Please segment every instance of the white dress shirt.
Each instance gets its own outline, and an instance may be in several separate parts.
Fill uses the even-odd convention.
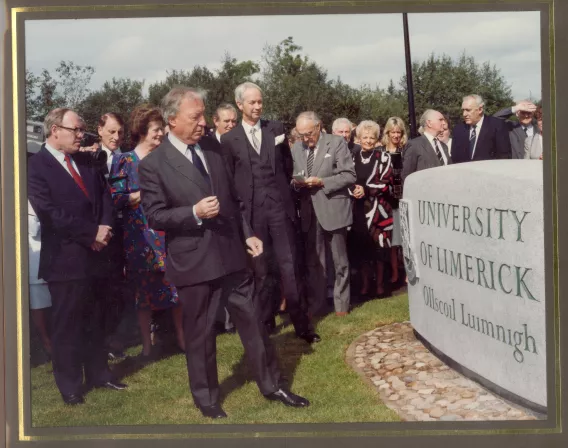
[[[215,135],[219,143],[221,143],[221,135],[216,131],[215,130]]]
[[[117,148],[114,152],[109,149],[105,146],[101,145],[102,150],[107,154],[107,163],[108,173],[110,173],[113,159],[113,154],[120,154],[122,153],[120,148]]]
[[[439,147],[439,151],[442,155],[443,161],[444,159],[444,164],[447,165],[448,164],[448,160],[443,149],[441,143],[442,143],[438,138]],[[426,136],[431,145],[435,152],[436,154],[436,148],[433,141],[434,137],[430,135],[426,130],[423,135]]]
[[[254,148],[254,144],[253,144],[251,131],[253,127],[254,129],[255,127],[256,131],[255,135],[258,140],[259,144],[259,148],[258,148],[260,151],[260,147],[262,140],[262,133],[260,124],[260,120],[258,120],[254,126],[252,126],[243,120],[242,125],[244,129],[246,135],[253,148]]]
[[[73,177],[69,169],[65,160],[65,153],[58,151],[53,148],[46,142],[45,145],[46,149],[50,152],[61,165],[65,170],[67,172]],[[80,175],[80,173],[77,166],[72,157],[71,158],[71,163],[76,172]]]
[[[527,126],[521,124],[521,128],[522,127],[524,131],[524,129],[526,126],[526,133],[527,137],[533,137],[534,133],[534,128],[532,124],[530,124]]]

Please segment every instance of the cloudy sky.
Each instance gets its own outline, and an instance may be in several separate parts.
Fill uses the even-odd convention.
[[[226,51],[239,60],[253,60],[259,63],[264,45],[275,45],[291,35],[304,53],[327,69],[331,78],[341,77],[343,81],[357,88],[364,83],[386,87],[392,78],[396,84],[405,70],[402,14],[358,15],[211,17],[157,18],[139,19],[88,19],[26,22],[26,67],[38,74],[44,67],[53,73],[60,60],[69,60],[81,65],[90,64],[97,70],[88,88],[94,89],[113,77],[127,77],[145,81],[146,88],[152,82],[164,79],[168,70],[177,69],[189,70],[198,64],[215,70]],[[458,57],[464,50],[479,62],[489,61],[498,67],[511,87],[515,99],[541,98],[540,23],[539,12],[480,13],[409,14],[409,22],[412,58],[417,61],[425,59],[431,52]],[[517,37],[521,28],[523,37],[521,45]]]

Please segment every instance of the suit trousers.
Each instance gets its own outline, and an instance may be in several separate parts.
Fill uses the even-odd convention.
[[[104,336],[101,305],[101,296],[95,287],[94,280],[82,280],[59,282],[47,282],[52,299],[52,350],[53,372],[58,389],[62,395],[81,394],[83,381],[83,367],[86,383],[90,385],[100,384],[111,380],[111,373],[108,367],[107,354],[104,348]]]
[[[183,326],[186,349],[186,358],[190,388],[195,404],[199,406],[209,406],[219,402],[219,387],[216,357],[216,334],[214,330],[215,317],[221,301],[226,300],[227,306],[245,350],[245,356],[262,395],[267,395],[277,390],[281,381],[276,352],[270,341],[269,336],[257,318],[253,302],[254,285],[252,275],[244,269],[209,282],[177,288],[183,311]]]
[[[306,304],[303,300],[301,281],[301,277],[298,267],[296,249],[296,233],[294,229],[294,224],[286,214],[282,203],[268,196],[261,207],[254,207],[252,215],[252,228],[256,236],[266,245],[270,245],[272,253],[277,263],[280,273],[282,291],[286,300],[287,311],[298,335],[313,329],[307,314]],[[273,319],[274,308],[271,304],[274,299],[270,297],[274,289],[269,281],[269,252],[254,259],[255,283],[255,304],[261,322],[266,323]]]
[[[330,250],[333,263],[335,278],[333,298],[334,298],[334,307],[336,312],[348,312],[350,303],[350,273],[347,249],[347,228],[342,228],[332,231],[325,231],[319,223],[312,205],[310,224],[304,239],[306,250],[306,261],[309,279],[308,283],[310,302],[310,311],[315,315],[322,313],[326,304],[327,290],[327,259],[326,252]]]

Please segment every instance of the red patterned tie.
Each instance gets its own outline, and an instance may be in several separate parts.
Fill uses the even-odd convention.
[[[69,155],[65,155],[65,160],[68,168],[73,178],[77,184],[81,189],[86,196],[88,199],[89,197],[88,192],[85,186],[81,177],[72,165],[70,156]]]

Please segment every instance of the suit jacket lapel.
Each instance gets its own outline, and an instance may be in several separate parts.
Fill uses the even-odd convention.
[[[272,133],[268,131],[268,123],[261,121],[262,140],[261,141],[261,151],[268,151],[268,153],[272,168],[272,169],[275,174],[275,143],[274,145],[275,140],[273,138]]]
[[[211,194],[214,195],[217,190],[218,192],[217,183],[219,176],[215,171],[216,169],[209,151],[205,146],[200,145],[203,154],[205,159],[206,166],[208,170],[211,183]]]
[[[72,190],[78,195],[84,198],[85,196],[83,192],[77,184],[72,176],[44,146],[42,149],[43,155],[47,165],[54,169],[57,174],[59,179],[63,179],[63,182],[67,182]],[[89,199],[93,202],[91,198],[94,196],[93,187],[90,176],[87,175],[88,170],[82,169],[80,165],[76,162],[75,164],[86,188],[89,194]]]
[[[166,157],[166,162],[175,169],[182,175],[198,186],[204,193],[208,195],[211,193],[211,189],[201,173],[185,156],[181,154],[179,150],[172,145],[169,141],[164,141],[164,150]]]
[[[318,145],[318,149],[317,153],[315,157],[312,171],[311,175],[314,176],[318,173],[318,171],[322,164],[325,157],[329,150],[329,141],[325,134],[321,133]]]

